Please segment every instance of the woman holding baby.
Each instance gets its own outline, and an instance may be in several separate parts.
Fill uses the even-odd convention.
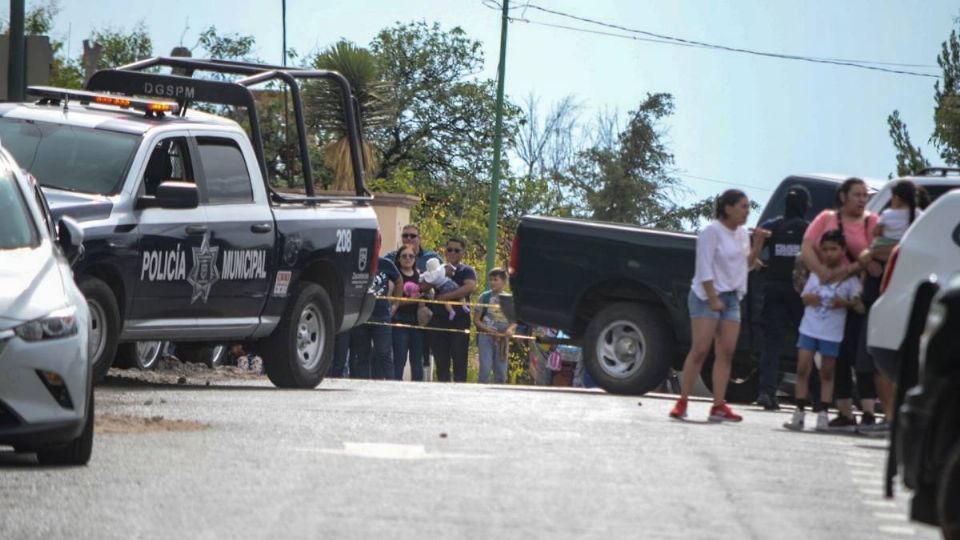
[[[393,327],[393,347],[395,374],[396,380],[402,380],[404,369],[409,356],[411,369],[411,380],[416,381],[424,381],[422,356],[425,343],[425,332],[421,329],[401,327]],[[413,245],[404,245],[396,252],[395,263],[399,270],[402,283],[402,296],[408,298],[415,298],[420,296],[420,273],[417,267],[417,251]],[[421,304],[413,302],[397,302],[394,307],[393,322],[417,327],[418,323],[417,311]]]

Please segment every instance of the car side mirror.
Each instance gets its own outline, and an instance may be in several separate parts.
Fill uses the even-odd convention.
[[[139,209],[155,207],[169,209],[190,209],[198,207],[199,203],[199,193],[196,184],[190,182],[174,181],[164,181],[159,184],[154,197],[147,196],[141,197],[137,200],[137,208]]]
[[[82,229],[74,219],[68,216],[62,216],[57,224],[57,241],[65,255],[72,264],[82,256],[83,252],[83,244],[84,234]]]

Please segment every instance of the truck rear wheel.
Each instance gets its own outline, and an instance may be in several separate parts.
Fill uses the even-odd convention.
[[[334,313],[330,297],[324,288],[314,283],[305,283],[291,296],[293,300],[289,303],[280,323],[271,335],[263,341],[260,351],[268,377],[278,388],[314,388],[321,382],[333,358],[334,330]]]
[[[642,395],[659,387],[668,376],[671,362],[675,354],[676,344],[670,329],[663,321],[663,316],[653,307],[630,303],[618,303],[605,307],[590,321],[583,338],[583,359],[587,370],[598,386],[611,393],[629,395]]]
[[[106,375],[113,362],[117,351],[120,326],[120,318],[118,305],[112,291],[106,283],[99,279],[90,277],[79,279],[78,287],[87,300],[90,314],[89,354],[93,369],[93,379],[95,383],[101,381]]]
[[[951,455],[948,457],[939,485],[937,500],[938,515],[943,537],[947,540],[960,540],[960,515],[957,511],[960,507],[960,440],[954,443]]]
[[[728,382],[725,399],[730,403],[748,404],[753,403],[757,399],[759,391],[759,373],[756,368],[757,362],[740,361],[735,357],[732,364],[730,378]],[[712,351],[701,368],[701,378],[708,389],[712,392],[714,391],[713,377],[714,357]]]

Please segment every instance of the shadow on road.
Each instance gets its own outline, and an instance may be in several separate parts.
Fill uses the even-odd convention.
[[[320,386],[313,389],[283,389],[272,386],[239,385],[233,384],[208,383],[200,384],[191,382],[187,383],[172,383],[137,380],[133,379],[108,377],[97,387],[135,389],[135,388],[191,391],[212,390],[243,391],[299,392],[348,392],[353,390],[345,388],[333,388]]]

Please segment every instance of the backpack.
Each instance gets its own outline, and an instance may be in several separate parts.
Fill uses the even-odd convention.
[[[767,241],[769,252],[767,279],[782,281],[791,281],[794,272],[795,260],[800,254],[803,237],[809,224],[810,223],[801,217],[796,217],[787,219],[782,217],[775,220],[770,228],[772,234]]]

